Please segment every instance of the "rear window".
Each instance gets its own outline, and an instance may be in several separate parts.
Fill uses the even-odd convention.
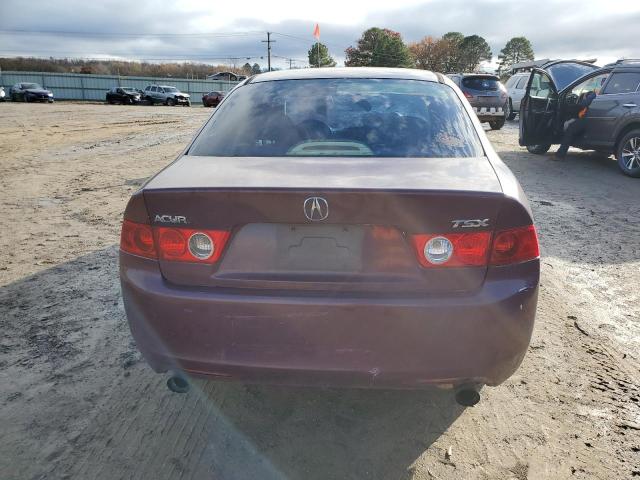
[[[604,94],[633,93],[637,91],[640,84],[640,73],[626,72],[624,73],[613,73],[610,80],[605,89]]]
[[[569,63],[559,63],[545,68],[549,73],[553,80],[558,91],[563,89],[575,80],[597,69],[595,66],[568,62]]]
[[[479,139],[470,118],[453,89],[446,85],[428,81],[385,79],[314,79],[310,80],[289,80],[251,83],[237,88],[231,93],[194,142],[189,154],[205,156],[342,156],[413,157],[462,157],[483,156],[483,151]]]
[[[466,88],[474,90],[489,91],[497,91],[499,88],[499,80],[495,78],[489,77],[466,77],[462,79],[462,86]]]

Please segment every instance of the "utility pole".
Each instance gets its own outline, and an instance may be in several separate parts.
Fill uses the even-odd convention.
[[[289,62],[289,69],[292,69],[292,65],[294,60],[290,58],[289,60],[288,58]]]
[[[262,43],[267,43],[268,61],[268,71],[271,71],[271,43],[275,43],[275,40],[271,40],[271,32],[266,32],[267,36],[267,40],[263,40]]]

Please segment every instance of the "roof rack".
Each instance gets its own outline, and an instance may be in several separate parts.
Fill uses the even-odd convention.
[[[615,62],[616,65],[632,63],[640,63],[640,59],[620,59]]]

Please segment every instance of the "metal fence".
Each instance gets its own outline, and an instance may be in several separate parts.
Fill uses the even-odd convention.
[[[189,79],[179,78],[146,77],[61,73],[35,72],[3,71],[0,74],[0,82],[8,96],[10,87],[16,83],[29,82],[37,83],[52,91],[55,99],[104,101],[106,92],[114,87],[129,87],[143,90],[147,85],[156,84],[174,86],[180,90],[191,95],[192,101],[199,102],[202,94],[213,91],[220,91],[227,92],[239,82]]]

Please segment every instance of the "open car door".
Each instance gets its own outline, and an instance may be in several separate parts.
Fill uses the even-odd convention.
[[[554,125],[558,107],[558,92],[554,81],[546,71],[537,68],[532,70],[524,97],[521,101],[519,131],[519,142],[521,146],[526,146],[546,144],[552,144],[554,137]]]

